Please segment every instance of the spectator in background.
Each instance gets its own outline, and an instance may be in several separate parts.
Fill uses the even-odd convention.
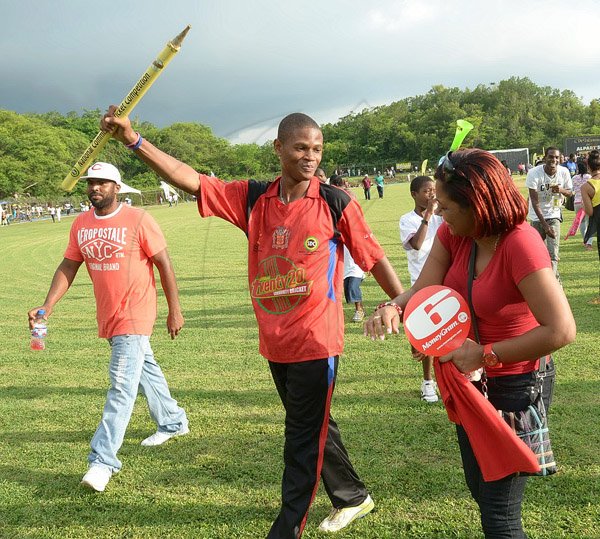
[[[49,208],[49,213],[52,219],[53,223],[57,222],[56,221],[56,210],[54,206],[52,204]]]
[[[418,176],[411,181],[410,190],[415,205],[414,209],[401,217],[399,225],[401,243],[406,252],[411,282],[411,286],[415,283],[431,250],[437,231],[444,219],[436,213],[437,205],[435,183],[430,176]],[[433,357],[418,352],[415,348],[411,346],[413,358],[422,362],[423,378],[421,385],[421,398],[427,402],[433,403],[438,401],[435,382],[432,375]]]
[[[57,222],[61,222],[61,217],[62,209],[60,204],[57,204],[55,208]]]
[[[588,167],[586,162],[580,159],[577,164],[578,170],[578,174],[572,177],[574,198],[574,207],[576,216],[583,207],[581,188],[583,187],[592,176],[588,173]],[[584,240],[589,221],[589,216],[584,213],[584,216],[579,226],[579,230]],[[587,250],[593,249],[593,236],[588,239],[587,243],[585,240],[583,244]]]
[[[326,175],[325,171],[321,168],[317,168],[315,172],[315,175],[319,180],[320,181],[325,184],[330,184],[329,180]]]
[[[567,168],[559,166],[560,152],[557,147],[547,147],[544,159],[544,163],[532,169],[527,175],[526,182],[529,192],[529,210],[528,217],[531,221],[532,226],[538,231],[545,243],[551,258],[552,267],[556,277],[560,280],[558,269],[560,232],[560,225],[562,221],[561,204],[561,197],[572,195],[572,180]]]
[[[384,178],[380,171],[378,171],[375,180],[376,185],[378,194],[380,199],[383,198],[384,192]]]
[[[344,291],[345,299],[348,304],[354,303],[355,311],[352,320],[354,322],[362,322],[364,318],[364,311],[362,293],[360,286],[365,277],[365,273],[355,262],[346,246],[344,246]],[[354,199],[356,199],[355,194],[347,187],[346,182],[340,175],[333,175],[330,179],[330,184],[343,189]]]
[[[600,230],[600,152],[593,150],[588,157],[588,164],[591,175],[590,179],[581,187],[581,194],[583,206],[586,214],[589,218],[588,228],[584,240],[585,241],[592,237],[596,233],[597,239],[598,256],[600,261]],[[592,304],[600,304],[600,289],[599,296],[591,301]]]
[[[567,160],[561,165],[568,169],[570,176],[573,177],[577,174],[577,162],[576,155],[572,152],[569,156],[568,160]]]
[[[350,304],[354,303],[355,312],[352,318],[352,322],[362,322],[364,318],[364,309],[363,304],[362,291],[360,286],[365,277],[365,273],[355,262],[346,246],[344,246],[344,292],[346,303]]]
[[[365,174],[361,182],[364,191],[365,199],[366,200],[371,200],[370,190],[371,188],[371,181],[368,175],[369,174]]]

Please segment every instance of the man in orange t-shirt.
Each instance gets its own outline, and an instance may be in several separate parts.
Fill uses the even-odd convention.
[[[110,385],[100,424],[91,442],[91,451],[88,458],[90,466],[81,483],[96,491],[103,491],[112,475],[122,469],[117,453],[121,446],[139,388],[145,394],[151,415],[158,427],[158,431],[141,442],[145,446],[161,445],[172,437],[189,433],[188,422],[185,412],[171,396],[166,380],[154,357],[149,341],[156,317],[156,288],[153,265],[158,269],[168,305],[167,327],[172,339],[178,334],[184,322],[180,307],[175,277],[163,234],[154,219],[145,211],[118,203],[117,194],[123,184],[118,170],[111,164],[98,162],[91,166],[87,175],[87,194],[95,211],[80,213],[72,225],[69,243],[62,261],[56,271],[44,304],[29,311],[30,327],[39,309],[45,309],[45,318],[51,314],[54,306],[68,290],[80,266],[84,261],[93,284],[97,310],[98,336],[109,340],[111,347],[111,360],[109,366]]]

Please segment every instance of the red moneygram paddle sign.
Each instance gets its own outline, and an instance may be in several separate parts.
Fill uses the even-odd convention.
[[[468,305],[462,296],[452,289],[444,286],[434,285],[425,288],[417,292],[409,301],[404,311],[404,329],[409,340],[416,350],[425,354],[436,357],[442,356],[461,346],[468,336],[471,324]]]

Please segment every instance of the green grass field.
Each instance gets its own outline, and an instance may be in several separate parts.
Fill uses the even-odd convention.
[[[55,309],[45,352],[30,352],[26,310],[41,303],[67,243],[70,221],[30,223],[1,228],[0,303],[0,538],[262,538],[278,510],[282,466],[283,412],[265,361],[257,353],[257,331],[247,290],[245,235],[224,221],[199,218],[194,204],[148,208],[164,229],[179,282],[186,325],[178,340],[168,340],[165,327],[166,303],[161,296],[153,347],[174,394],[189,414],[191,433],[158,448],[143,448],[138,443],[155,430],[142,397],[138,401],[120,455],[124,465],[103,494],[92,494],[78,486],[87,466],[88,445],[99,420],[107,386],[108,343],[96,337],[95,308],[91,285],[83,267],[68,294]],[[349,322],[332,413],[339,423],[353,462],[376,500],[377,512],[337,535],[341,538],[481,538],[478,512],[464,482],[454,431],[441,404],[429,405],[419,400],[421,367],[410,358],[408,342],[399,336],[376,344],[363,338],[360,326]],[[579,327],[576,343],[556,353],[557,385],[550,419],[553,445],[561,471],[550,479],[530,479],[524,505],[524,523],[531,538],[600,538],[600,458],[598,346],[600,306],[588,304],[598,293],[597,251],[585,252],[579,236],[561,243],[560,273]],[[399,243],[398,217],[413,207],[406,183],[386,187],[385,199],[362,202],[367,218],[405,285],[409,283],[405,258]],[[315,528],[331,509],[322,488],[311,510],[304,538],[324,537]],[[363,284],[366,307],[370,310],[384,298],[371,276]],[[566,211],[563,236],[574,214]],[[350,320],[354,309],[346,306],[346,320]]]

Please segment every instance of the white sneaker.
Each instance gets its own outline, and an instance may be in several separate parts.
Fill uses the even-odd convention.
[[[112,473],[111,469],[106,466],[92,464],[82,479],[81,484],[86,487],[99,492],[103,492],[111,477]]]
[[[142,441],[140,445],[148,447],[153,446],[158,446],[163,444],[173,437],[185,435],[189,433],[189,429],[187,425],[184,425],[180,430],[175,432],[169,433],[158,431]]]
[[[429,403],[436,403],[439,399],[436,390],[437,386],[434,380],[423,380],[421,387],[421,399]]]
[[[356,310],[352,319],[353,322],[362,322],[364,318],[364,311]]]
[[[347,526],[352,522],[365,516],[374,509],[374,503],[369,494],[366,499],[359,506],[348,507],[339,509],[333,508],[328,517],[323,520],[319,526],[319,530],[325,532],[336,532],[341,530]]]

